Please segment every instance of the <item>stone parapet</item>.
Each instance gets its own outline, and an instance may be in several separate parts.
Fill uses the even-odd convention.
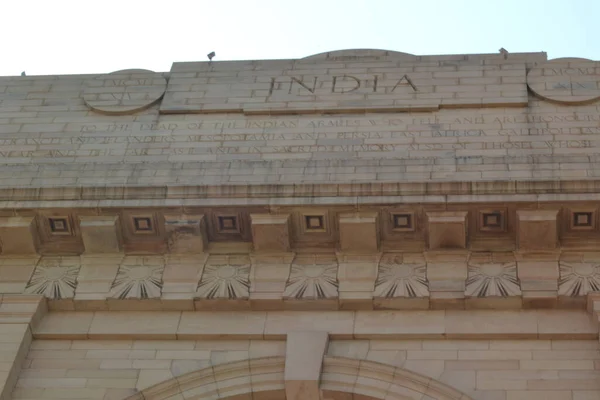
[[[348,50],[295,60],[175,62],[170,72],[127,70],[101,75],[0,77],[0,160],[4,165],[0,174],[0,198],[14,200],[102,199],[127,198],[165,198],[165,193],[219,192],[223,195],[240,190],[254,194],[269,186],[268,197],[315,195],[305,189],[326,187],[331,192],[330,182],[365,193],[361,187],[375,187],[374,193],[405,182],[401,188],[427,186],[446,194],[448,189],[463,186],[459,194],[531,192],[531,185],[553,192],[597,180],[598,86],[595,61],[579,59],[548,60],[545,53],[421,56],[378,50]],[[590,185],[586,184],[576,193],[590,193]]]

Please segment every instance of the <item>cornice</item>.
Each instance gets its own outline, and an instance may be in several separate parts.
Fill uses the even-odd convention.
[[[537,201],[541,202],[581,200],[600,200],[600,180],[571,180],[505,181],[448,182],[415,182],[337,183],[317,184],[310,183],[294,184],[185,185],[121,186],[42,187],[0,188],[0,200],[5,208],[15,201],[97,201],[126,200],[145,201],[156,200],[180,202],[216,199],[228,199],[232,201],[256,201],[258,205],[278,201],[288,204],[306,204],[308,198],[321,202],[334,198],[338,199],[349,198],[362,203],[381,202],[390,199],[398,201],[417,201],[451,203],[475,202],[495,200],[510,201]]]
[[[49,312],[33,331],[33,337],[37,339],[144,340],[196,340],[251,339],[284,340],[289,332],[317,329],[329,333],[331,339],[391,339],[396,340],[419,339],[478,339],[483,340],[512,339],[554,339],[589,340],[598,339],[597,314],[594,322],[589,313],[582,310],[435,310],[431,311],[301,311],[182,312],[178,311],[118,312]]]

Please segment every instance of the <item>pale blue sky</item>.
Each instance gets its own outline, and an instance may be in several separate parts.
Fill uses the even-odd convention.
[[[496,53],[501,46],[510,52],[547,51],[550,58],[571,56],[600,60],[600,0],[257,0],[210,0],[180,1],[174,0],[116,1],[4,0],[0,5],[0,75],[17,75],[24,70],[30,75],[49,74],[99,73],[128,68],[142,68],[158,71],[168,71],[173,61],[205,61],[207,53],[214,50],[217,54],[215,60],[298,58],[326,51],[353,48],[378,48],[418,54]]]

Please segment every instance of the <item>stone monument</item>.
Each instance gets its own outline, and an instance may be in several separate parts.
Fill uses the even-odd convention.
[[[577,58],[548,60],[545,52],[416,56],[400,52],[366,49],[334,51],[295,60],[176,62],[168,73],[131,69],[99,75],[0,77],[0,399],[205,400],[395,399],[446,400],[600,400],[600,62]]]

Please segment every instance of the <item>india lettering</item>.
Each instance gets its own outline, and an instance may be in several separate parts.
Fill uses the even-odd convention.
[[[288,79],[275,78],[271,78],[269,90],[269,96],[281,90],[287,94],[308,95],[312,95],[320,93],[335,93],[340,94],[358,92],[376,93],[380,92],[387,93],[393,93],[401,88],[413,92],[417,92],[418,88],[406,73],[399,79],[391,81],[390,80],[382,81],[381,77],[377,75],[373,75],[365,79],[350,75],[336,75],[324,77],[303,78],[292,76]]]

